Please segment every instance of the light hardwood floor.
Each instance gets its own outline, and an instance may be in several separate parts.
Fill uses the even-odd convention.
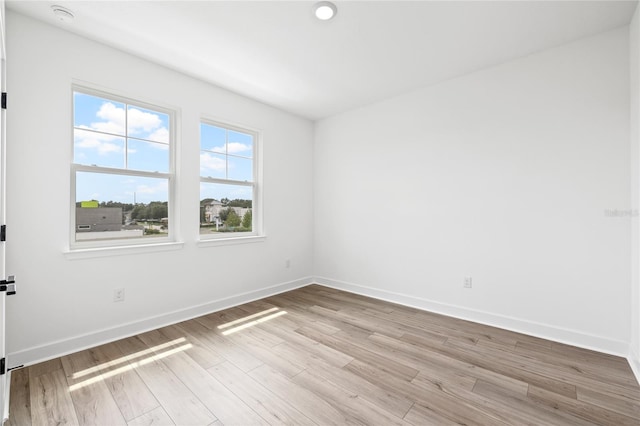
[[[258,425],[277,424],[306,425],[358,424],[371,425],[588,425],[640,425],[640,389],[625,359],[568,346],[533,337],[421,311],[314,285],[45,362],[12,372],[11,399],[9,425]]]

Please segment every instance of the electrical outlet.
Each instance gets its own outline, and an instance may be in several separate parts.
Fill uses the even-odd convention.
[[[466,288],[472,288],[472,277],[468,276],[464,278],[463,287]]]
[[[290,268],[291,264],[291,260],[290,259],[286,259],[285,262],[285,268]]]
[[[114,289],[113,298],[113,302],[120,302],[124,301],[125,295],[125,289],[123,288],[117,288],[119,289]]]

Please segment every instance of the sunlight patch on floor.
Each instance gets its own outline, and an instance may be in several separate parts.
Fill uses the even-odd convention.
[[[74,391],[84,387],[123,373],[167,357],[187,350],[193,347],[193,345],[189,343],[179,347],[171,349],[161,353],[130,363],[129,365],[123,366],[114,370],[108,371],[75,384],[69,387],[69,391]],[[140,353],[134,354],[139,356]],[[163,344],[158,346],[164,346]],[[145,352],[147,351],[140,351]]]
[[[228,322],[217,327],[219,329],[224,329],[232,326],[236,324],[240,324],[241,323],[257,317],[263,316],[275,311],[277,311],[280,309],[278,307],[274,307],[257,313],[256,314],[252,314],[239,319]]]
[[[144,350],[110,361],[101,364],[75,373],[72,376],[73,379],[77,379],[104,369],[118,365],[160,350],[186,342],[186,338],[182,337],[166,343]]]
[[[221,333],[225,336],[236,332],[256,325],[265,322],[283,315],[288,313],[285,311],[279,311],[275,313],[262,318],[245,323],[233,328],[227,330]]]

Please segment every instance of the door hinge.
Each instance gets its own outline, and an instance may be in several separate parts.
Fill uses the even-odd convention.
[[[1,225],[0,228],[0,241],[2,242],[6,241],[6,225]]]
[[[11,275],[13,276],[8,276],[6,280],[0,280],[0,292],[6,292],[7,296],[16,294],[16,291],[15,276]]]
[[[0,359],[0,375],[4,375],[6,372],[6,359],[3,357],[4,358]]]
[[[0,101],[2,110],[3,109],[7,109],[7,94],[6,92],[2,92],[1,97],[1,101]]]

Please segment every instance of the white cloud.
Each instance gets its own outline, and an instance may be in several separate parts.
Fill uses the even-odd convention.
[[[119,107],[110,102],[104,102],[96,113],[96,117],[104,121],[92,122],[89,126],[83,125],[78,127],[92,130],[124,136],[126,132],[125,129],[125,115],[127,118],[126,123],[129,136],[135,136],[160,142],[169,143],[169,132],[167,128],[163,126],[163,122],[159,115],[148,112],[135,108],[129,108],[127,116],[124,108]]]
[[[90,128],[96,130],[109,133],[124,135],[125,131],[125,112],[123,108],[119,108],[110,102],[106,102],[101,105],[100,109],[96,114],[97,118],[102,118],[105,122],[99,122],[91,123]]]
[[[128,127],[130,134],[136,134],[153,132],[162,128],[162,121],[158,115],[142,111],[136,108],[130,108],[128,112]]]
[[[166,193],[167,191],[167,187],[166,182],[160,182],[156,185],[154,186],[144,185],[146,184],[141,184],[136,187],[136,193],[143,194],[151,194]]]
[[[232,194],[227,198],[251,199],[252,199],[252,191],[250,188],[242,187],[236,187],[228,193]]]
[[[226,161],[218,157],[215,157],[208,153],[200,153],[200,159],[201,171],[206,173],[207,170],[213,171],[218,173],[226,171]]]
[[[251,151],[251,147],[252,146],[237,142],[231,142],[227,144],[227,153],[232,154],[243,153],[241,152]],[[222,147],[215,147],[211,150],[218,153],[225,153],[224,146]]]
[[[232,154],[249,151],[251,150],[251,146],[244,144],[236,142],[230,142],[232,143],[228,143],[228,153]]]
[[[219,200],[223,198],[236,199],[252,199],[252,189],[248,187],[243,187],[232,185],[227,185],[200,183],[200,189],[201,199],[208,198],[212,198]]]
[[[169,132],[167,128],[163,127],[160,128],[152,132],[148,137],[149,140],[151,140],[168,144],[169,142]],[[167,147],[163,147],[164,150]]]
[[[89,131],[84,131],[77,128],[74,133],[75,139],[75,147],[95,150],[100,155],[107,155],[113,153],[119,153],[123,151],[123,143],[114,143],[114,142],[122,139],[110,136]]]

